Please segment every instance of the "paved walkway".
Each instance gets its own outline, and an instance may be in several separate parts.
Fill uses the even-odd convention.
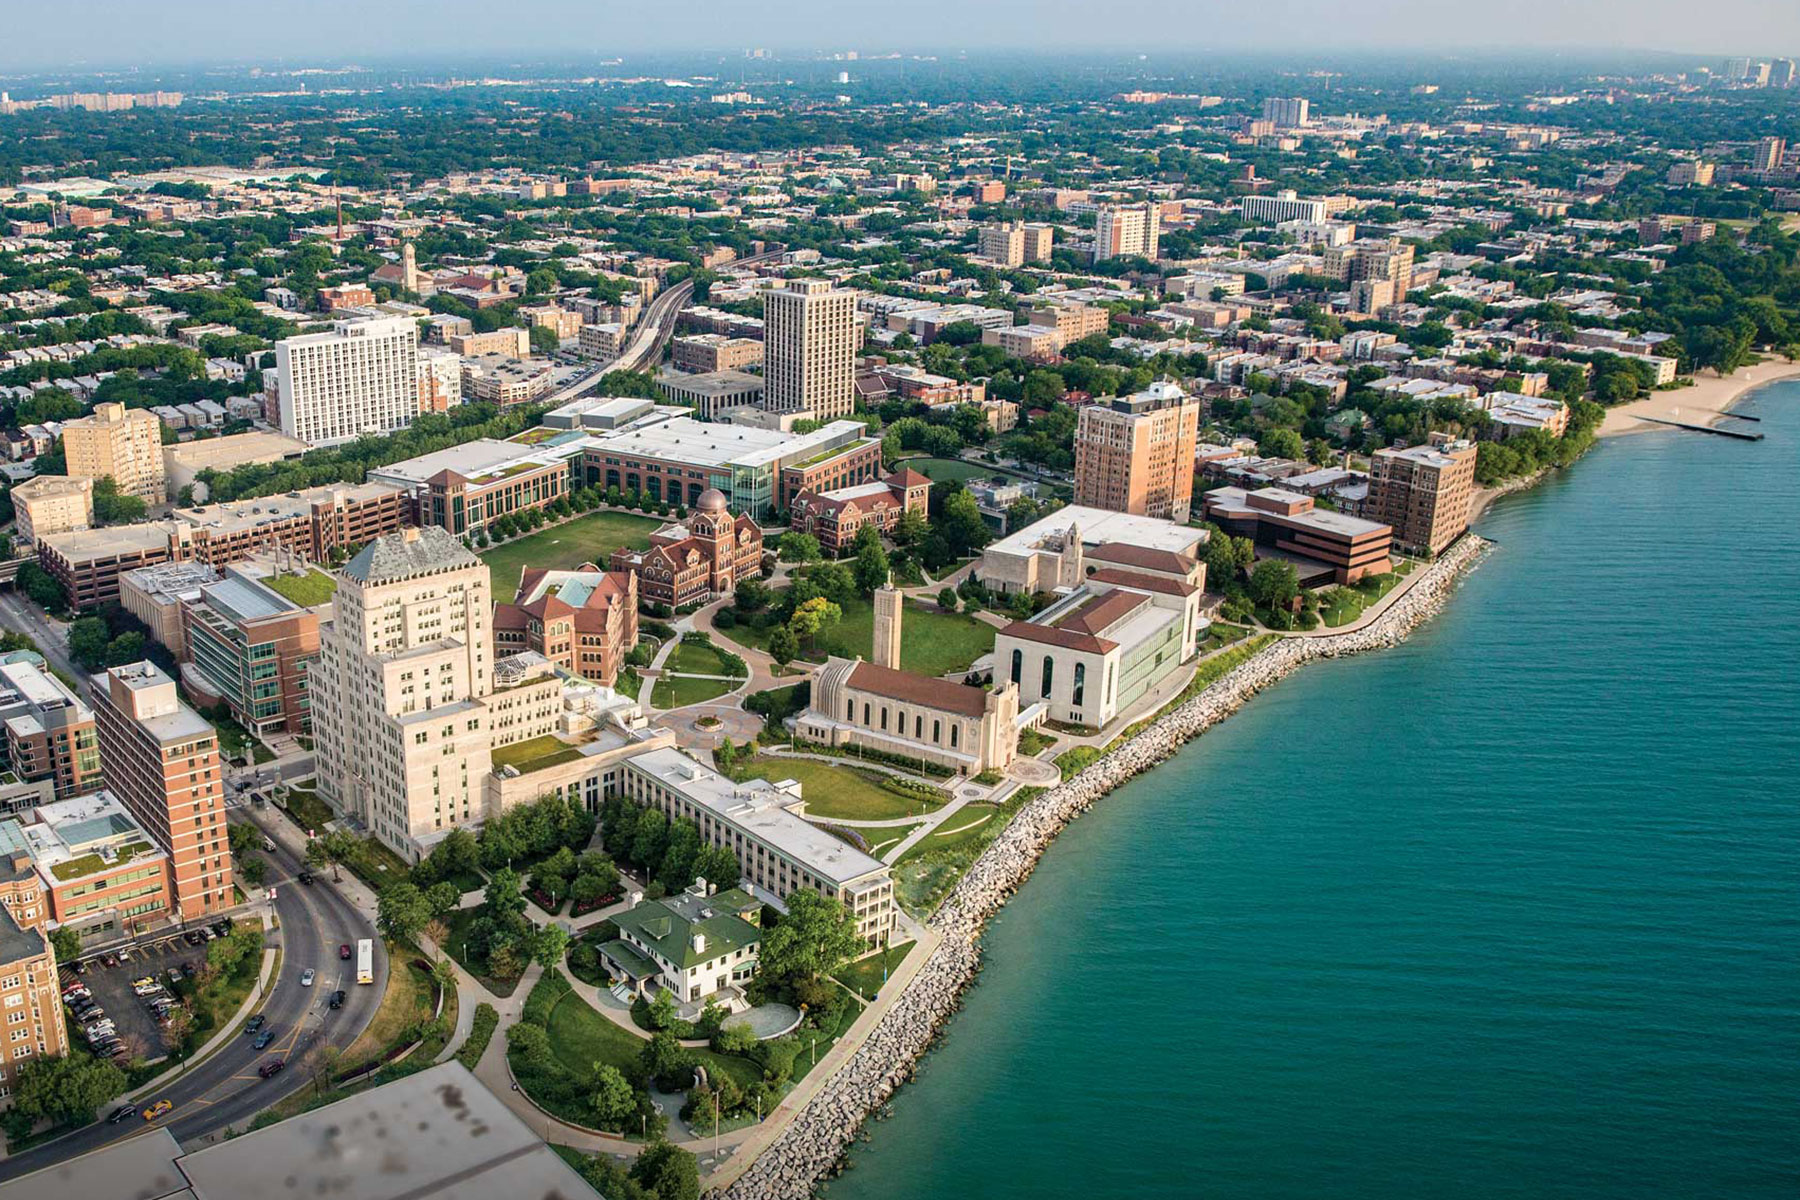
[[[1284,633],[1281,636],[1313,638],[1335,636],[1360,630],[1375,621],[1403,596],[1409,592],[1413,586],[1425,573],[1422,563],[1404,577],[1383,597],[1368,607],[1353,621],[1341,626],[1328,627],[1321,623],[1317,629]]]

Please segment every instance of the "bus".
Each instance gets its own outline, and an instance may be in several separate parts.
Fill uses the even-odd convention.
[[[357,951],[357,984],[370,984],[374,983],[373,958],[373,944],[371,939],[362,939],[358,942]]]

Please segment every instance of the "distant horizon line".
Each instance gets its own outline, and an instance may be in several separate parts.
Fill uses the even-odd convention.
[[[1337,45],[1328,49],[1275,46],[1163,45],[1154,47],[1065,45],[987,46],[974,49],[922,45],[863,48],[834,45],[742,45],[680,49],[639,46],[572,51],[554,49],[391,51],[335,59],[322,54],[228,55],[145,59],[133,56],[76,58],[45,66],[40,60],[0,61],[0,82],[68,75],[126,75],[199,70],[358,71],[437,65],[505,67],[573,66],[583,62],[623,64],[633,57],[649,62],[719,61],[868,64],[923,58],[942,63],[1049,57],[1088,63],[1107,61],[1152,63],[1190,60],[1199,56],[1318,65],[1375,59],[1397,66],[1407,61],[1479,60],[1499,63],[1518,58],[1587,60],[1669,59],[1706,67],[1709,61],[1745,56],[1741,51],[1680,49],[1635,46],[1495,44],[1397,46],[1373,43],[1365,45]],[[1747,55],[1754,60],[1800,58],[1799,50],[1787,54],[1761,51]]]

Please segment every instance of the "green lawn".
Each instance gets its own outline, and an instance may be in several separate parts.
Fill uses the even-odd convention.
[[[1199,653],[1204,654],[1241,640],[1251,632],[1250,627],[1215,620],[1211,623],[1207,632],[1199,642]]]
[[[562,997],[551,1011],[546,1027],[551,1047],[566,1069],[584,1081],[592,1078],[596,1064],[611,1065],[631,1076],[649,1038],[632,1033],[602,1015],[571,990]],[[711,1074],[723,1073],[731,1077],[742,1087],[762,1079],[761,1069],[749,1060],[733,1055],[722,1055],[701,1047],[692,1051]]]
[[[1023,757],[1034,757],[1054,743],[1056,739],[1047,736],[1034,729],[1029,729],[1021,732],[1018,743],[1018,754]]]
[[[332,599],[336,588],[336,582],[332,577],[317,569],[308,569],[303,572],[297,572],[270,576],[263,580],[266,585],[291,602],[309,608],[324,604]]]
[[[716,646],[703,643],[683,641],[673,650],[665,664],[665,670],[681,674],[706,675],[731,675],[742,678],[742,669],[736,664],[727,664]]]
[[[676,677],[665,676],[656,679],[652,692],[651,703],[657,709],[669,709],[683,707],[715,699],[732,690],[737,684],[729,680]]]
[[[495,769],[507,766],[515,767],[523,775],[580,757],[580,748],[565,742],[553,735],[546,734],[535,738],[494,749],[490,755]]]
[[[908,672],[930,676],[966,671],[977,658],[992,651],[997,629],[966,614],[953,614],[909,600],[903,617],[902,668]],[[871,658],[873,646],[873,612],[871,603],[860,599],[845,608],[839,625],[819,639],[819,645],[801,656],[819,662],[829,655]],[[758,630],[741,625],[719,635],[766,651],[770,630]]]
[[[867,1000],[874,1000],[883,984],[884,974],[891,975],[912,950],[914,943],[909,941],[888,947],[885,951],[865,957],[847,965],[836,973],[833,977]]]
[[[317,797],[316,793],[307,789],[294,788],[288,792],[286,810],[299,827],[316,835],[322,834],[326,823],[334,819],[332,811],[326,803]]]
[[[623,547],[642,548],[649,544],[649,535],[666,522],[658,518],[610,511],[593,513],[488,550],[480,556],[490,569],[495,600],[514,598],[524,568],[571,569],[590,562],[604,568],[613,550]]]
[[[992,821],[999,810],[996,806],[979,803],[970,803],[910,848],[902,858],[903,862],[941,850],[950,849],[976,839],[985,837],[986,825]]]
[[[1337,627],[1353,622],[1369,607],[1390,593],[1403,577],[1403,572],[1389,572],[1365,577],[1354,584],[1334,587],[1320,594],[1320,616],[1327,627]]]
[[[865,834],[870,844],[869,852],[873,857],[880,858],[888,851],[920,827],[921,822],[903,826],[885,827],[867,830]]]
[[[900,465],[920,472],[935,482],[964,482],[974,479],[983,479],[1006,473],[991,465],[970,462],[960,459],[932,457],[906,458]]]
[[[965,824],[963,812],[954,819],[958,829],[949,834],[925,838],[900,859],[894,870],[896,898],[908,912],[920,917],[928,916],[985,848],[1003,831],[1017,811],[1043,791],[1039,787],[1021,787],[1016,789],[999,805],[968,806],[982,812],[990,818],[977,824]]]
[[[743,778],[763,777],[772,781],[790,778],[800,781],[809,816],[830,820],[886,820],[923,815],[942,806],[942,798],[932,801],[895,789],[880,772],[798,758],[759,756],[739,765],[736,774]],[[864,833],[886,838],[886,831],[871,831]]]

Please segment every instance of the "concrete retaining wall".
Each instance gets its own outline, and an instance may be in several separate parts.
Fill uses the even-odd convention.
[[[1061,829],[1109,792],[1173,754],[1181,745],[1236,711],[1255,694],[1309,661],[1393,647],[1442,607],[1461,574],[1487,552],[1489,544],[1471,533],[1427,568],[1400,599],[1367,627],[1340,635],[1282,638],[1074,777],[1026,804],[959,882],[929,923],[944,938],[862,1045],[750,1167],[718,1195],[723,1200],[798,1200],[811,1195],[816,1182],[834,1173],[863,1120],[892,1096],[956,1008],[980,966],[979,937],[986,922],[1028,878],[1038,859]]]

